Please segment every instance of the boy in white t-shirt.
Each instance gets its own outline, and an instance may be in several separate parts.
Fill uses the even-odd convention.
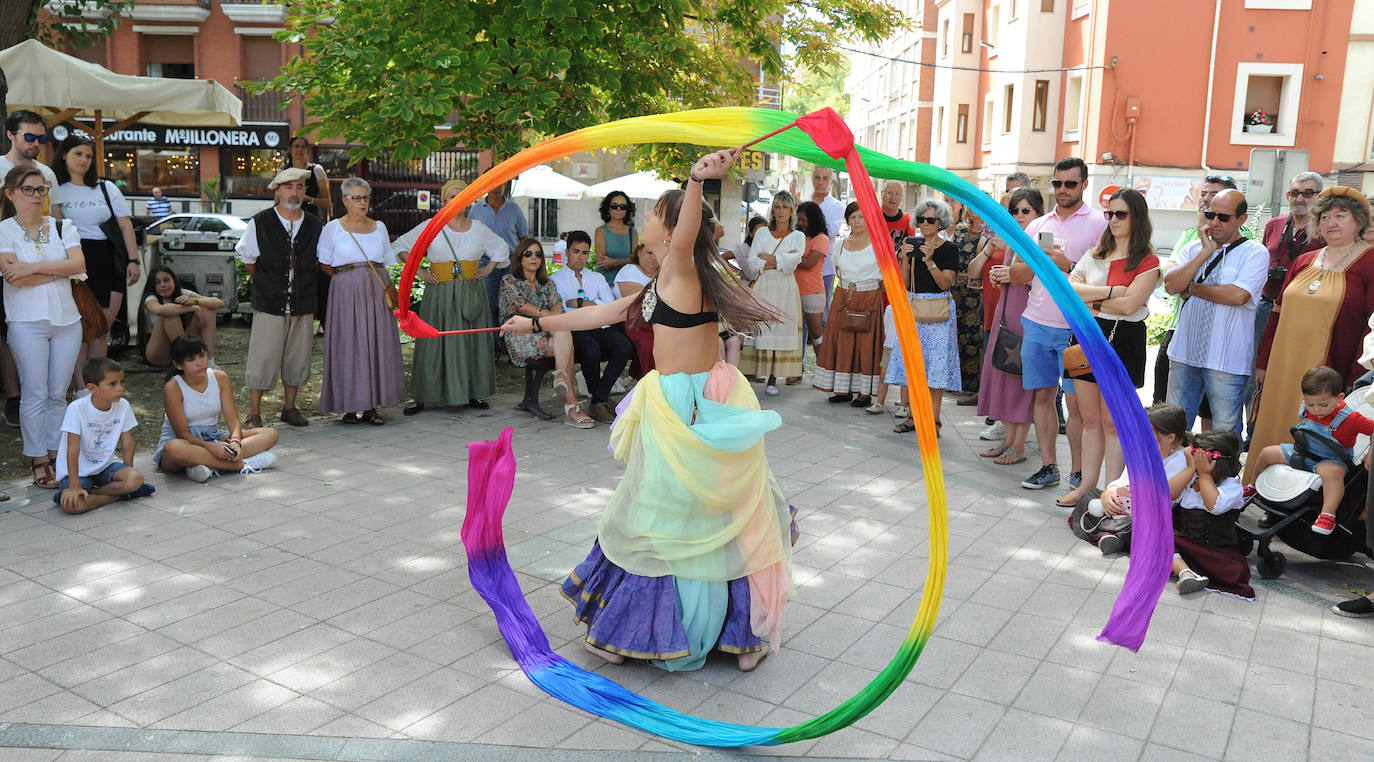
[[[131,406],[123,397],[124,373],[119,363],[105,356],[88,360],[81,370],[89,394],[68,405],[61,429],[67,436],[61,439],[57,461],[58,491],[53,498],[68,514],[81,514],[120,499],[131,499],[152,494],[155,488],[145,483],[144,476],[131,466],[135,445],[131,432],[136,422]],[[122,450],[122,461],[115,458],[117,448]],[[77,484],[71,484],[71,473],[77,474]]]

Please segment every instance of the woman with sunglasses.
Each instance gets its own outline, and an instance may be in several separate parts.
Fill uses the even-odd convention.
[[[1337,369],[1348,387],[1367,370],[1359,363],[1367,322],[1374,309],[1374,248],[1363,239],[1371,224],[1371,208],[1363,193],[1345,186],[1333,186],[1322,191],[1311,206],[1308,238],[1322,237],[1325,247],[1299,255],[1290,267],[1261,343],[1257,357],[1255,379],[1261,388],[1259,407],[1243,482],[1251,485],[1257,475],[1259,454],[1265,446],[1293,441],[1289,430],[1294,412],[1301,404],[1301,377],[1311,368],[1323,365]]]
[[[463,208],[444,226],[425,254],[428,267],[417,270],[417,276],[426,284],[417,315],[437,331],[464,330],[489,327],[491,322],[488,298],[483,279],[497,267],[507,267],[510,257],[507,243],[480,221],[471,220]],[[485,333],[416,339],[411,377],[413,402],[401,411],[407,416],[417,415],[427,404],[488,409],[486,399],[494,394],[494,342]],[[406,262],[415,243],[429,221],[422,222],[391,244],[401,262]],[[469,184],[454,178],[443,185],[440,193],[445,206]],[[480,264],[484,255],[489,263]]]
[[[509,322],[518,316],[539,319],[563,313],[562,300],[556,284],[549,278],[542,244],[533,238],[526,237],[517,242],[515,259],[508,274],[503,277],[499,294],[499,313]],[[596,423],[581,407],[581,402],[572,383],[574,354],[571,332],[567,330],[536,330],[528,332],[509,332],[502,328],[507,351],[513,365],[524,368],[531,360],[554,357],[553,386],[565,398],[563,424],[576,428],[592,428]],[[540,409],[521,408],[538,416],[550,417]]]
[[[937,429],[942,426],[941,409],[944,391],[958,392],[961,387],[959,356],[957,344],[957,315],[950,290],[958,268],[959,250],[939,234],[953,224],[953,211],[944,201],[928,199],[919,203],[912,213],[912,220],[917,226],[918,236],[903,243],[898,250],[898,262],[917,320],[916,324],[924,362],[932,409]],[[894,342],[884,381],[888,384],[902,386],[901,400],[906,416],[897,420],[893,432],[904,433],[916,430],[910,415],[910,397],[902,351],[899,343]]]
[[[1134,189],[1122,189],[1112,195],[1103,214],[1109,223],[1098,245],[1083,256],[1070,273],[1069,280],[1076,293],[1091,309],[1099,326],[1117,354],[1136,388],[1144,386],[1146,358],[1146,319],[1149,314],[1148,301],[1160,278],[1161,264],[1150,243],[1153,230],[1144,196]],[[1089,373],[1075,378],[1074,386],[1082,423],[1081,453],[1083,478],[1078,487],[1055,501],[1061,507],[1074,507],[1084,495],[1095,489],[1104,470],[1108,484],[1120,476],[1124,468],[1124,457],[1112,418],[1105,405],[1094,375]]]
[[[60,144],[55,163],[55,173],[60,184],[62,217],[74,223],[80,235],[89,286],[104,310],[108,325],[113,326],[123,304],[126,289],[140,278],[137,250],[128,204],[116,184],[98,177],[94,159],[95,146],[90,138],[73,133]],[[76,369],[82,367],[89,358],[107,356],[108,332],[84,345],[77,360]],[[122,249],[111,240],[102,226],[112,219],[116,220]],[[74,376],[75,389],[84,389],[85,381]]]
[[[395,258],[385,224],[369,217],[370,185],[362,178],[350,177],[340,184],[346,214],[328,222],[321,233],[318,246],[318,260],[322,270],[335,277],[330,289],[328,318],[325,327],[324,361],[319,411],[342,413],[341,423],[381,425],[385,422],[375,408],[397,403],[405,396],[405,380],[396,318],[389,307],[385,293],[393,287],[387,267]]]
[[[80,315],[72,295],[71,280],[84,272],[84,259],[76,226],[69,221],[57,221],[42,212],[49,191],[46,179],[36,166],[17,166],[5,174],[0,207],[0,269],[4,275],[3,298],[7,314],[8,338],[21,378],[20,425],[24,455],[30,459],[33,484],[45,489],[57,489],[54,464],[62,437],[61,427],[66,409],[66,394],[82,343]]]
[[[995,353],[999,336],[1004,330],[1019,339],[1022,335],[1021,316],[1027,302],[1030,288],[1028,284],[1016,285],[1010,282],[1010,268],[1015,260],[1015,256],[1000,238],[994,241],[994,247],[1005,253],[997,264],[988,266],[985,277],[984,299],[994,301],[995,311],[991,318],[979,388],[978,413],[995,421],[979,438],[996,441],[998,423],[1002,442],[980,453],[981,457],[992,458],[997,465],[1014,465],[1025,461],[1026,441],[1033,418],[1034,393],[1023,388],[1020,376],[1002,372],[995,367]],[[1007,208],[1023,229],[1033,220],[1043,215],[1043,195],[1033,187],[1022,187],[1014,190],[1007,199]]]
[[[608,284],[614,283],[619,270],[630,263],[632,254],[640,241],[634,227],[635,205],[624,192],[612,191],[603,198],[598,211],[604,224],[595,229],[593,243],[596,256],[596,270],[604,276]]]

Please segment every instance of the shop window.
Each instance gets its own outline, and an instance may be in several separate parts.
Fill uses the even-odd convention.
[[[1237,65],[1236,87],[1231,118],[1231,144],[1289,147],[1294,145],[1303,76],[1303,64],[1295,64],[1258,62],[1244,62]]]
[[[199,149],[167,149],[139,148],[137,152],[138,181],[136,185],[136,193],[149,194],[154,186],[161,187],[165,195],[179,195],[200,196],[200,174]]]
[[[286,165],[288,160],[285,151],[262,149],[220,148],[219,153],[223,189],[230,197],[243,198],[273,198],[273,193],[266,186]]]
[[[1035,85],[1034,105],[1032,127],[1033,132],[1046,132],[1050,80],[1036,80]]]

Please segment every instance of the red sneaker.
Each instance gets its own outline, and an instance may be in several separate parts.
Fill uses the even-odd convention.
[[[1256,488],[1252,485],[1247,485],[1243,487],[1243,498],[1248,499],[1254,496],[1257,492]]]
[[[1311,531],[1323,535],[1329,535],[1333,532],[1335,525],[1335,518],[1333,514],[1321,513],[1316,521],[1312,524]]]

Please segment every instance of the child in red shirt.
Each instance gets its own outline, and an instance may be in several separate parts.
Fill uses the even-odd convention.
[[[1349,408],[1344,401],[1344,381],[1340,374],[1330,367],[1320,366],[1305,372],[1301,382],[1303,398],[1298,426],[1305,430],[1333,438],[1344,450],[1345,458],[1353,460],[1352,450],[1359,434],[1374,435],[1374,421]],[[1322,478],[1323,504],[1320,515],[1310,528],[1314,533],[1330,535],[1335,528],[1335,513],[1344,495],[1344,484],[1347,468],[1337,453],[1320,439],[1312,439],[1308,458],[1296,456],[1293,444],[1270,445],[1260,452],[1259,471],[1272,465],[1285,463],[1294,468],[1315,473]]]

